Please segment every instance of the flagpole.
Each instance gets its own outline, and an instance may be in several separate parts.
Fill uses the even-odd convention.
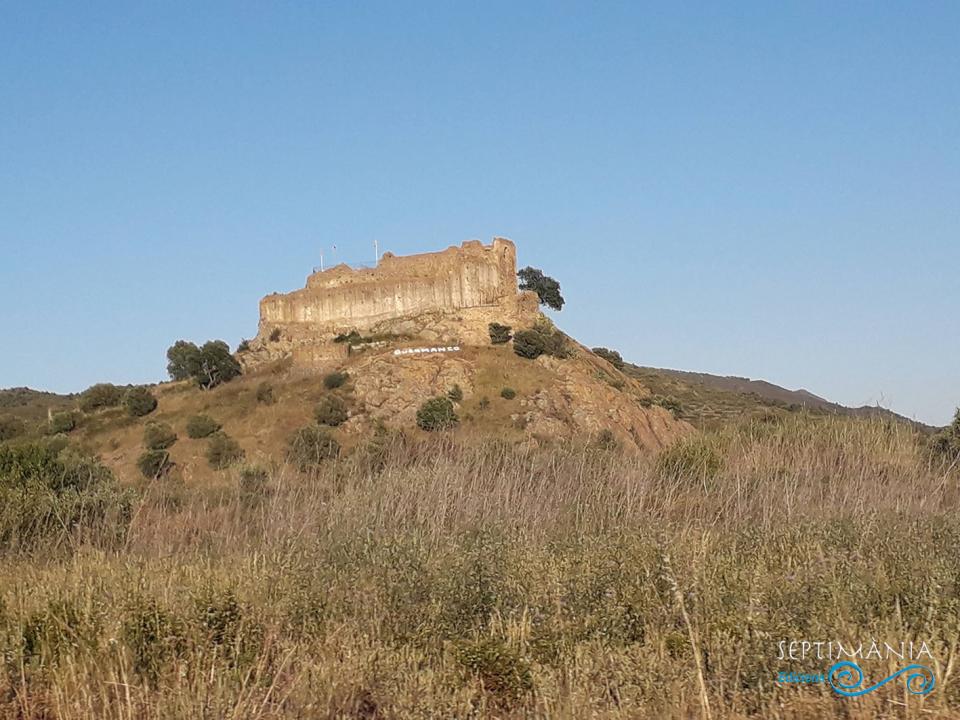
[[[374,266],[378,266],[379,258],[378,241],[374,238],[373,245],[374,243],[375,255],[375,259]]]

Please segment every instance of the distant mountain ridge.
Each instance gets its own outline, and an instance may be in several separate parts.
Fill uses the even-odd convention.
[[[755,411],[760,406],[790,409],[800,409],[854,417],[880,417],[908,423],[922,430],[934,430],[931,426],[906,417],[886,408],[875,406],[848,407],[828,400],[805,389],[791,390],[766,381],[736,376],[722,376],[699,372],[639,366],[627,364],[626,369],[647,384],[656,393],[675,398],[683,404],[688,420],[700,417],[706,421],[726,419],[732,414]],[[755,407],[749,407],[752,398]]]

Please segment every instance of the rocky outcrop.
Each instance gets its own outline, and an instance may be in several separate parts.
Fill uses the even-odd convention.
[[[670,411],[648,403],[649,390],[610,367],[598,370],[596,364],[588,360],[563,361],[543,356],[536,361],[551,373],[553,380],[551,385],[520,401],[521,411],[513,416],[532,437],[547,438],[577,434],[595,437],[608,430],[619,443],[633,448],[660,449],[693,428],[686,423],[676,420]]]
[[[576,437],[595,438],[606,430],[626,449],[658,450],[692,429],[686,422],[676,420],[668,410],[648,404],[649,394],[646,388],[582,348],[574,358],[562,360],[545,357],[532,361],[509,357],[510,362],[534,379],[535,389],[516,398],[515,409],[505,420],[509,426],[502,429],[537,441]],[[465,396],[459,412],[476,412],[478,395],[496,396],[500,388],[482,387],[482,378],[490,367],[503,362],[504,355],[493,356],[476,353],[470,356],[454,354],[408,357],[381,354],[354,360],[350,365],[356,409],[344,429],[359,432],[378,420],[395,427],[413,427],[418,407],[429,397],[445,394],[456,384]]]

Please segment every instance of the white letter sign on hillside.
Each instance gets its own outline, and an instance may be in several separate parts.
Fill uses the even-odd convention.
[[[393,356],[410,355],[414,355],[449,352],[456,352],[460,350],[460,346],[446,346],[444,347],[407,348],[397,349],[393,351]]]

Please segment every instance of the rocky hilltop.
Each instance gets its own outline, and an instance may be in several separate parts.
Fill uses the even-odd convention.
[[[496,431],[507,435],[518,429],[527,438],[540,439],[602,434],[630,448],[659,449],[690,428],[653,403],[648,389],[567,337],[565,356],[524,359],[514,354],[509,344],[493,346],[489,328],[491,322],[511,327],[515,331],[546,324],[555,333],[551,323],[539,312],[536,292],[518,290],[515,244],[499,236],[488,246],[474,239],[438,252],[399,257],[386,252],[374,268],[352,268],[344,264],[308,276],[304,289],[269,295],[261,301],[258,335],[239,356],[249,374],[281,365],[294,375],[319,374],[340,370],[350,373],[353,406],[343,432],[360,432],[376,421],[405,428],[413,425],[417,408],[427,399],[459,387],[465,407],[475,424],[488,415],[489,402],[505,388],[519,393]],[[499,378],[496,388],[489,382],[494,375]]]
[[[316,430],[319,422],[346,454],[384,430],[400,434],[423,435],[433,430],[418,419],[418,409],[439,397],[456,418],[442,430],[464,440],[496,437],[510,442],[540,444],[567,441],[619,446],[628,451],[657,451],[693,429],[664,406],[641,379],[633,377],[563,334],[539,310],[539,295],[518,288],[515,245],[499,237],[488,246],[473,240],[440,252],[403,257],[385,254],[375,268],[336,267],[309,276],[304,289],[268,296],[261,301],[258,336],[236,352],[243,374],[203,390],[194,379],[162,383],[148,390],[157,402],[134,417],[116,403],[85,404],[86,395],[57,398],[55,404],[38,396],[18,413],[16,432],[46,432],[56,414],[64,417],[63,431],[81,446],[98,454],[124,478],[139,478],[147,431],[152,423],[168,426],[176,441],[165,449],[177,473],[186,480],[213,479],[219,467],[210,461],[210,440],[187,429],[201,415],[251,463],[268,464],[284,459],[293,438],[305,429]],[[119,398],[126,390],[106,385]],[[531,352],[531,338],[544,344]]]

